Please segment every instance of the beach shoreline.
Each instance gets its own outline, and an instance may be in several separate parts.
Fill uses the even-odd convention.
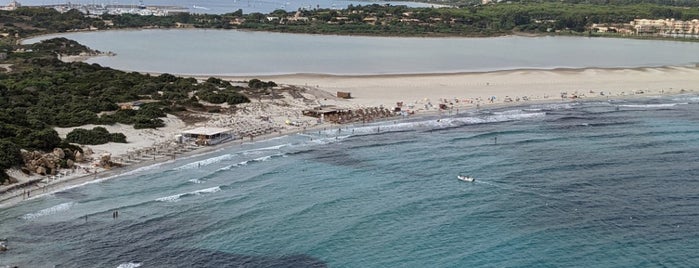
[[[561,103],[583,100],[600,100],[633,98],[697,92],[699,88],[699,67],[670,67],[618,68],[609,69],[595,68],[543,70],[510,70],[493,72],[471,73],[344,76],[321,74],[308,74],[265,76],[212,76],[230,81],[242,81],[254,78],[273,81],[279,85],[296,86],[312,91],[317,91],[312,104],[296,101],[302,105],[294,108],[287,106],[294,100],[287,96],[282,102],[275,100],[265,103],[251,103],[261,107],[245,116],[251,118],[266,116],[278,125],[298,114],[298,110],[304,107],[309,109],[316,105],[329,105],[351,109],[360,109],[364,107],[384,107],[392,111],[400,102],[404,105],[403,110],[409,110],[416,114],[406,117],[397,116],[383,119],[389,121],[416,120],[423,117],[450,116],[463,112],[532,104]],[[35,194],[26,199],[22,188],[0,195],[0,207],[12,207],[24,200],[36,198],[68,188],[113,178],[146,167],[172,161],[172,155],[165,154],[158,156],[154,154],[154,158],[116,168],[82,176],[77,174],[54,180],[43,185],[30,187]],[[337,125],[325,122],[321,124],[307,124],[303,127],[285,126],[255,137],[253,142],[309,131],[317,131],[325,128],[352,127],[353,123]],[[246,136],[233,141],[214,146],[202,147],[175,155],[175,159],[203,154],[251,142]],[[173,121],[173,127],[159,133],[160,142],[171,142],[174,135],[184,127]],[[140,132],[126,136],[141,147],[152,141],[144,138]],[[220,115],[203,124],[210,127],[215,120],[234,119],[239,115]],[[351,92],[353,98],[343,99],[334,97],[337,91]],[[113,157],[123,160],[124,149],[111,148]],[[108,144],[99,150],[108,152],[112,146]],[[317,120],[312,118],[304,118],[308,123]],[[199,79],[205,79],[211,76],[194,76]]]

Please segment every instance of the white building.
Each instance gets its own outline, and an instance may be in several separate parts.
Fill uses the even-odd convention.
[[[182,143],[190,142],[194,142],[199,145],[214,145],[222,143],[234,139],[231,129],[224,128],[208,127],[199,127],[199,128],[183,131],[181,135],[178,137],[178,141]]]
[[[21,7],[21,4],[16,1],[12,0],[7,6],[4,6],[0,7],[0,10],[8,11],[12,11],[17,9],[17,8]]]

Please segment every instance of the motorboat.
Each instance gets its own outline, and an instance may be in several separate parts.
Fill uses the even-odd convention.
[[[457,175],[457,179],[462,180],[460,181],[471,182],[475,181],[475,178],[463,175]]]

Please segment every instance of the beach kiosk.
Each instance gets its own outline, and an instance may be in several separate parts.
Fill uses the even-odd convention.
[[[182,143],[195,141],[194,142],[199,145],[214,145],[222,143],[233,139],[232,130],[227,128],[207,127],[200,127],[194,129],[183,131],[181,135],[181,139]]]

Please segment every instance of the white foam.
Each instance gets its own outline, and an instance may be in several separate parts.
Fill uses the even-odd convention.
[[[246,155],[263,151],[275,150],[279,150],[284,147],[291,146],[291,144],[289,143],[285,143],[287,144],[284,144],[273,146],[261,148],[247,150],[240,153]]]
[[[174,170],[181,170],[199,168],[197,167],[209,165],[231,159],[236,155],[234,154],[225,154],[223,155],[206,159],[194,162],[175,168]]]
[[[526,113],[522,110],[516,109],[514,110],[507,110],[499,112],[493,112],[494,115],[506,115],[521,114]]]
[[[526,112],[519,110],[510,111],[501,113],[495,113],[492,115],[480,117],[467,117],[458,119],[462,122],[466,124],[473,124],[492,123],[531,119],[544,117],[546,114],[546,112],[537,112],[533,113],[529,112]]]
[[[200,190],[198,190],[191,193],[197,194],[208,193],[213,193],[218,192],[222,189],[218,186],[214,187],[208,188]]]
[[[143,264],[142,263],[134,262],[130,262],[126,263],[123,263],[116,267],[119,268],[134,268],[139,267]]]
[[[665,104],[642,104],[634,105],[630,104],[626,105],[619,105],[620,107],[637,108],[662,108],[673,107],[679,105],[685,105],[689,103],[667,103]]]
[[[699,96],[682,96],[680,97],[674,98],[671,100],[675,101],[692,102],[699,102]]]
[[[213,187],[194,191],[190,192],[172,195],[155,199],[156,201],[165,202],[178,202],[181,197],[194,195],[196,196],[204,194],[213,193],[221,191],[220,185],[215,187]]]
[[[531,108],[545,110],[558,110],[571,109],[573,108],[573,104],[567,103],[549,103],[547,104],[543,104],[533,105],[529,107]]]
[[[75,202],[66,202],[68,203],[63,203],[52,207],[40,210],[34,213],[25,214],[20,218],[27,220],[32,220],[41,217],[53,214],[55,214],[62,211],[66,211],[70,209],[71,207],[75,205]]]
[[[218,169],[218,171],[222,171],[229,170],[235,167],[245,166],[253,162],[263,162],[271,160],[272,158],[279,157],[284,157],[287,155],[284,153],[280,153],[276,154],[259,157],[254,159],[242,161],[238,163]]]
[[[154,163],[154,164],[138,168],[125,172],[119,175],[120,176],[130,175],[138,173],[144,171],[152,170],[158,168],[163,165],[166,164],[173,162],[172,160],[169,160],[164,162]]]
[[[230,160],[240,155],[244,155],[257,154],[261,152],[273,150],[279,150],[284,147],[290,146],[292,144],[289,143],[261,148],[252,149],[230,154],[220,155],[222,156],[213,157],[198,161],[186,164],[182,166],[176,168],[173,170],[181,170],[192,169],[213,164],[218,163],[225,161]]]
[[[132,174],[137,172],[139,170],[134,170],[132,171],[127,172],[120,174],[114,175],[106,177],[88,181],[86,182],[70,186],[66,186],[66,187],[60,189],[60,191],[70,190],[71,189],[81,187],[86,185],[98,183],[118,177]]]
[[[198,184],[205,183],[201,180],[197,179],[189,179],[191,180],[187,180],[193,183]]]

